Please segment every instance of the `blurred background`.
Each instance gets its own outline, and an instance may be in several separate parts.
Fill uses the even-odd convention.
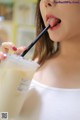
[[[0,46],[1,44],[1,43],[6,41],[10,41],[15,43],[17,47],[26,45],[27,46],[34,40],[35,36],[35,18],[36,2],[38,0],[0,0]],[[32,55],[33,47],[29,52],[27,56],[29,59]]]

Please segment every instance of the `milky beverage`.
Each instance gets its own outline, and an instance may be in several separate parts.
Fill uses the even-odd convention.
[[[9,55],[7,58],[7,59],[0,63],[0,112],[8,112],[8,117],[11,118],[18,116],[19,113],[21,109],[26,98],[28,89],[30,85],[32,78],[33,75],[35,71],[39,66],[38,64],[33,61],[24,60],[22,57],[14,55]]]

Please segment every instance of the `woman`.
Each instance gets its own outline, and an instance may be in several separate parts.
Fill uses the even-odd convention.
[[[34,60],[36,59],[37,61],[40,65],[40,67],[34,75],[31,87],[34,87],[37,92],[40,95],[41,103],[40,111],[39,116],[39,120],[80,120],[80,52],[79,54],[80,48],[80,4],[76,3],[77,1],[78,0],[70,1],[67,3],[62,0],[61,0],[61,4],[59,1],[47,0],[38,0],[37,9],[37,34],[39,34],[42,29],[49,24],[51,26],[47,33],[42,37],[40,41],[36,44],[33,59]],[[27,99],[22,109],[22,111],[26,110],[26,114],[27,112],[28,107],[24,108],[27,102]],[[53,47],[56,42],[57,48]],[[9,48],[6,43],[6,46],[8,47],[7,51],[12,45],[11,44]],[[20,51],[16,50],[17,54]],[[2,48],[4,48],[5,50],[4,44]],[[2,52],[2,56],[4,56]],[[2,61],[3,57],[1,57]],[[6,49],[5,52],[7,52]]]

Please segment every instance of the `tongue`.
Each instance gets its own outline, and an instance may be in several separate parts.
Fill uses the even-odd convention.
[[[51,18],[53,19],[49,19],[48,23],[49,23],[51,27],[53,27],[57,24],[59,20],[57,19]]]

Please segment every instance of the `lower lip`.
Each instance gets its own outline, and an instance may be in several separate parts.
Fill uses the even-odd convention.
[[[55,30],[59,28],[61,24],[60,22],[59,24],[55,26],[50,28],[50,30]]]

